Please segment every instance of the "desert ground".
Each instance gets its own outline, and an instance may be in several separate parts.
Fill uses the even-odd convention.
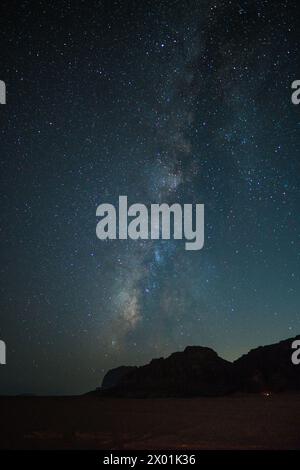
[[[90,395],[78,397],[0,397],[0,414],[1,418],[0,437],[0,448],[7,449],[178,449],[300,449],[300,394],[289,394],[271,395],[236,395],[218,398],[164,399],[130,399],[106,398]]]

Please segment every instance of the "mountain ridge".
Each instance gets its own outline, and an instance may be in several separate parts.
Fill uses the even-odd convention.
[[[300,335],[268,345],[254,348],[234,361],[228,361],[219,356],[212,348],[200,346],[187,346],[184,350],[171,353],[168,357],[152,359],[149,363],[141,366],[122,366],[109,370],[103,378],[102,385],[95,393],[107,396],[132,397],[177,397],[200,396],[221,396],[236,392],[261,392],[268,391],[277,392],[295,390],[300,390],[300,367],[293,364],[291,358],[293,353],[292,344],[295,340],[300,340]]]

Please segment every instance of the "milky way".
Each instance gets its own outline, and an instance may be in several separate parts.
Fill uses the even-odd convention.
[[[299,291],[299,165],[299,108],[291,103],[291,83],[298,78],[299,50],[297,29],[299,9],[294,1],[139,1],[39,2],[39,6],[24,0],[13,7],[7,2],[1,3],[1,77],[7,85],[7,104],[1,107],[1,185],[4,196],[1,202],[2,225],[1,304],[0,338],[6,341],[8,355],[1,388],[4,392],[69,393],[83,392],[99,385],[106,369],[123,364],[140,364],[193,344],[211,346],[224,358],[233,359],[253,347],[296,335],[300,330]],[[117,206],[119,195],[128,195],[128,203],[205,203],[205,246],[200,252],[188,252],[183,249],[184,240],[129,240],[99,241],[95,235],[97,205],[106,202]]]

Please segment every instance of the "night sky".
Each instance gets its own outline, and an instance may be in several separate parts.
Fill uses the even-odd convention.
[[[0,105],[1,161],[1,281],[0,338],[7,344],[7,365],[0,368],[0,393],[80,393],[96,388],[107,370],[123,364],[140,364],[191,345],[210,346],[229,361],[257,346],[294,336],[300,332],[300,220],[299,216],[300,190],[300,107],[291,103],[291,83],[299,77],[299,6],[296,1],[221,1],[155,0],[76,1],[2,1],[0,7],[0,79],[7,83],[7,105]],[[185,251],[183,241],[122,240],[100,241],[96,236],[96,207],[104,201],[118,206],[119,195],[128,195],[128,203],[203,203],[205,207],[205,245],[201,251]]]

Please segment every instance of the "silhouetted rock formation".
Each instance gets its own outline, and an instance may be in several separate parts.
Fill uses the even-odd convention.
[[[102,383],[102,388],[105,389],[110,389],[118,385],[118,384],[123,377],[133,370],[137,368],[133,366],[121,366],[116,368],[115,368],[108,371],[104,377]]]
[[[113,396],[142,397],[162,397],[219,396],[240,391],[251,392],[276,391],[300,390],[300,366],[293,365],[291,358],[293,351],[291,347],[293,341],[300,338],[300,336],[272,345],[256,348],[232,363],[219,357],[215,351],[209,348],[197,346],[189,346],[182,352],[175,352],[166,358],[154,359],[147,365],[139,367],[119,367],[108,372],[104,378],[100,392],[101,394]]]
[[[256,348],[239,358],[234,364],[236,370],[241,382],[241,390],[249,392],[274,391],[275,392],[291,390],[300,390],[300,365],[294,365],[291,360],[292,351],[291,347],[292,343],[295,339],[300,339],[300,335],[296,338],[285,340],[275,344]]]
[[[177,352],[165,359],[161,358],[152,360],[149,364],[129,371],[121,376],[115,387],[111,390],[115,395],[136,397],[175,396],[214,396],[223,395],[232,392],[236,387],[236,380],[233,365],[229,362],[219,357],[211,348],[196,347],[188,347],[182,352]]]

